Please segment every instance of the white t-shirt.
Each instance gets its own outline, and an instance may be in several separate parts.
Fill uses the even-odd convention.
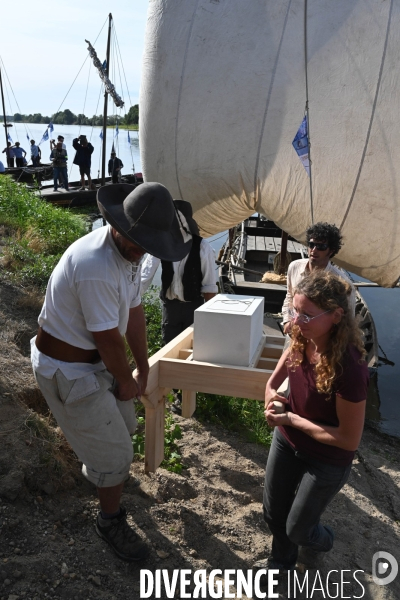
[[[206,240],[202,239],[200,246],[200,252],[201,268],[203,277],[201,287],[201,293],[218,293],[218,288],[216,281],[216,275],[215,254],[213,248]],[[180,261],[172,263],[174,273],[172,282],[166,293],[166,298],[171,300],[176,299],[184,302],[184,292],[182,280],[184,270],[189,254]],[[161,260],[151,255],[147,255],[142,267],[141,277],[142,293],[145,293],[149,287],[160,264]]]
[[[97,229],[73,243],[66,251],[52,273],[46,291],[45,301],[38,319],[39,325],[47,332],[59,339],[83,349],[96,349],[91,332],[109,330],[117,327],[122,336],[126,333],[130,309],[140,305],[141,301],[140,290],[140,263],[132,263],[123,258],[116,247],[111,234],[110,225]],[[54,371],[60,367],[60,361],[55,361],[35,350],[36,346],[32,344],[32,360],[34,369],[46,377],[52,377],[50,364],[55,367]],[[84,371],[97,369],[100,365],[88,365],[83,366]],[[71,366],[79,363],[62,363],[71,376]]]

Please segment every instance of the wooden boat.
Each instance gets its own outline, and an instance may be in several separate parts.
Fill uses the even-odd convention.
[[[41,181],[46,181],[52,179],[53,175],[53,167],[51,163],[46,163],[36,167],[30,166],[6,168],[4,173],[11,176],[15,180],[22,183],[26,183],[28,185],[40,185]]]
[[[101,186],[111,184],[111,178],[106,176],[106,152],[108,101],[110,95],[117,109],[124,107],[124,102],[117,92],[109,78],[110,60],[111,35],[114,30],[112,15],[110,12],[109,19],[107,45],[105,67],[100,61],[95,50],[90,41],[84,40],[88,45],[87,49],[100,78],[104,89],[103,127],[101,135],[102,141],[101,172],[101,178],[97,179],[92,179],[93,189],[80,190],[82,182],[78,181],[69,182],[69,191],[59,187],[57,191],[53,190],[53,185],[40,186],[39,192],[43,199],[56,205],[73,207],[86,205],[95,204],[98,188]],[[140,182],[134,173],[132,174],[124,175],[121,180],[125,183],[139,184]]]
[[[294,3],[289,0],[262,2],[191,0],[154,0],[149,3],[140,95],[140,137],[141,157],[145,180],[162,182],[175,198],[183,198],[192,204],[194,217],[204,235],[214,235],[233,227],[256,212],[260,212],[304,244],[307,226],[320,221],[337,224],[346,242],[335,260],[342,267],[382,286],[391,287],[397,283],[400,272],[400,238],[398,230],[400,171],[392,166],[400,162],[400,146],[395,134],[400,105],[400,77],[396,68],[400,49],[400,12],[392,8],[399,3],[376,0],[348,0],[341,2],[322,0]],[[310,161],[306,167],[304,150],[308,150]],[[298,138],[304,122],[306,135]]]
[[[31,189],[36,190],[39,195],[46,201],[58,206],[76,207],[79,206],[96,205],[97,190],[103,185],[102,179],[91,179],[95,189],[80,190],[81,186],[81,181],[76,181],[70,182],[68,191],[60,187],[55,193],[53,189],[53,184],[39,187],[33,185]],[[138,185],[143,182],[141,174],[128,174],[121,177],[121,182],[134,185]],[[111,177],[106,177],[104,185],[112,185]]]
[[[232,234],[221,250],[219,258],[219,284],[221,292],[251,295],[263,296],[265,300],[265,324],[268,328],[282,331],[279,325],[282,319],[281,310],[286,294],[286,280],[284,276],[280,283],[270,283],[260,282],[265,273],[272,273],[272,281],[280,276],[274,277],[274,259],[281,250],[281,242],[282,230],[272,222],[259,215],[248,218],[234,229]],[[356,291],[356,313],[360,319],[360,326],[363,332],[368,365],[371,369],[378,365],[378,343],[375,325],[367,304],[359,292]],[[291,256],[291,261],[307,257],[307,249],[290,236],[287,243],[287,250]]]

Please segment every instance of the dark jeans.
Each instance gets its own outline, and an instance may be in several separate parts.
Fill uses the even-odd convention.
[[[39,166],[39,160],[40,160],[39,156],[35,156],[37,157],[32,157],[32,163],[33,167],[35,167]]]
[[[7,164],[9,168],[14,168],[14,157],[12,158],[7,157]]]
[[[57,189],[58,185],[58,180],[63,182],[64,183],[64,187],[67,191],[68,189],[68,178],[67,167],[53,167],[54,188]]]
[[[319,523],[320,518],[329,503],[344,485],[350,473],[351,466],[336,466],[321,462],[293,449],[276,427],[268,459],[266,469],[263,505],[264,505],[264,518],[273,534],[272,553],[271,558],[285,567],[293,567],[297,561],[298,546],[304,546],[316,551],[328,552],[333,546],[333,532]]]
[[[19,167],[23,167],[24,165],[24,161],[23,157],[19,158],[16,158],[16,166]]]
[[[194,311],[204,303],[204,299],[202,298],[194,302],[182,302],[176,299],[171,301],[167,299],[163,301],[162,312],[162,336],[164,344],[168,343],[188,327],[192,325],[194,320]]]

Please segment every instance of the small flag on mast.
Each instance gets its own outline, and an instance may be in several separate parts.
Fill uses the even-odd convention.
[[[118,123],[116,126],[115,133],[115,137],[117,137],[119,133]]]
[[[54,127],[52,122],[50,122],[48,126],[48,128],[52,134],[53,130],[54,132]]]
[[[28,141],[30,141],[30,138],[27,132],[26,136]]]
[[[7,138],[12,144],[13,142],[13,141],[9,133],[7,134]]]
[[[128,131],[128,143],[130,143],[131,142],[129,130]]]
[[[101,130],[99,135],[100,139],[103,139],[103,131]]]
[[[305,115],[301,124],[297,132],[295,137],[292,142],[292,144],[302,163],[309,177],[310,175],[309,148],[308,130],[308,126],[307,115]]]
[[[44,133],[40,142],[39,141],[39,146],[43,141],[47,141],[49,138],[48,130],[46,129],[45,133]]]

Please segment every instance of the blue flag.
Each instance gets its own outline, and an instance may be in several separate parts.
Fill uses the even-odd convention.
[[[13,142],[13,141],[10,135],[10,133],[7,134],[7,138],[12,144]]]
[[[117,123],[115,133],[115,137],[117,137],[119,133],[118,125]]]
[[[48,128],[52,134],[53,130],[54,132],[54,127],[52,122],[50,122],[48,126]]]
[[[309,149],[308,129],[307,114],[303,119],[303,120],[297,132],[295,137],[292,142],[292,144],[302,163],[308,175],[310,176]]]
[[[27,132],[26,136],[28,141],[30,141],[30,138]]]
[[[39,141],[39,146],[43,141],[47,141],[49,138],[48,130],[46,129],[45,133],[44,133],[40,142]]]
[[[101,130],[99,135],[100,139],[103,139],[103,131]]]
[[[128,143],[130,143],[131,139],[130,138],[130,134],[128,129]]]
[[[102,65],[102,69],[105,71],[106,71],[107,63],[107,61],[105,60]]]

